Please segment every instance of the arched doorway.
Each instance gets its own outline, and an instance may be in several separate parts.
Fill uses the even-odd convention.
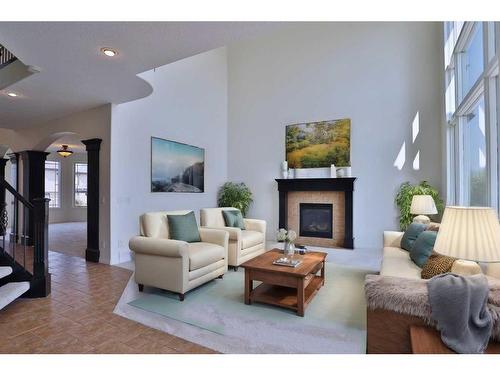
[[[47,155],[45,163],[45,197],[50,199],[49,206],[49,250],[72,256],[85,258],[87,243],[87,224],[88,164],[87,151],[78,133],[56,133],[57,138],[45,148]],[[67,147],[68,153],[57,152]]]

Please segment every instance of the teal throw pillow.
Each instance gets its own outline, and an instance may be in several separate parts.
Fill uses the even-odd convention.
[[[417,223],[411,223],[408,227],[403,236],[401,242],[401,248],[410,251],[413,245],[417,238],[420,234],[421,233],[426,230],[427,226],[425,224]]]
[[[183,241],[188,242],[201,242],[201,239],[195,215],[193,211],[192,211],[187,214],[183,215],[167,215],[168,224],[169,228],[169,233],[170,239]]]
[[[418,237],[414,243],[412,248],[410,251],[410,257],[415,264],[422,268],[432,253],[437,236],[437,231],[423,231]]]
[[[222,212],[227,227],[235,227],[244,230],[245,228],[244,220],[242,214],[240,210],[223,210]]]

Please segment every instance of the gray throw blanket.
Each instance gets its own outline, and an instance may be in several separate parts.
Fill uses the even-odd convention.
[[[483,353],[488,344],[493,326],[493,320],[487,304],[489,290],[488,281],[482,274],[464,277],[459,275],[448,273],[433,277],[428,283],[428,294],[432,317],[437,323],[437,327],[440,331],[443,342],[451,349],[458,353],[465,353],[472,354]]]

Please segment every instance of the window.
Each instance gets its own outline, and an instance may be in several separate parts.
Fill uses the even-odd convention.
[[[498,46],[500,23],[490,22],[444,22],[445,88],[446,117],[448,124],[446,143],[447,153],[447,203],[468,206],[491,206],[500,211],[499,199],[500,191],[499,182],[500,168],[498,150],[500,135],[497,124],[499,105],[498,87],[499,61]]]
[[[74,203],[75,207],[87,207],[87,164],[83,163],[74,163]]]
[[[474,206],[489,206],[488,192],[487,159],[486,144],[485,121],[484,104],[484,98],[482,98],[465,117],[465,134],[464,138],[465,142],[464,147],[464,172],[467,177],[468,201],[469,205]]]
[[[465,49],[459,54],[459,58],[462,70],[461,99],[465,98],[468,93],[482,73],[484,69],[483,48],[483,32],[482,23],[478,23],[474,26],[474,30],[470,37],[470,40]]]
[[[45,197],[50,199],[49,207],[54,208],[60,208],[60,162],[54,161],[45,161]]]

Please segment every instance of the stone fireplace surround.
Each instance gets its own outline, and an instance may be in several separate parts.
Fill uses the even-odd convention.
[[[279,227],[295,230],[299,235],[299,221],[300,213],[299,209],[300,203],[331,203],[333,206],[333,234],[332,238],[304,237],[299,236],[296,242],[300,244],[313,246],[354,248],[353,227],[353,198],[354,182],[357,178],[350,177],[346,178],[309,178],[287,179],[277,179],[279,195]]]

